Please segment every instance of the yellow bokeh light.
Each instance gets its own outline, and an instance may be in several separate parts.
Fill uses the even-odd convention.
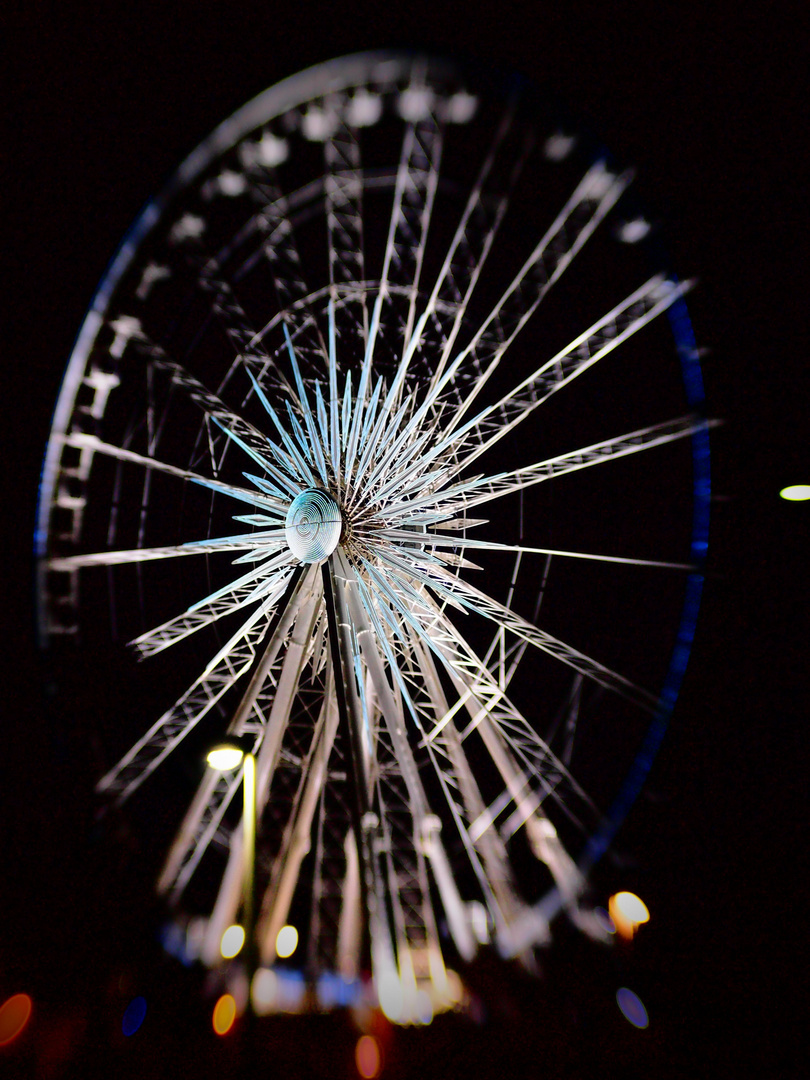
[[[6,1045],[15,1039],[25,1027],[30,1017],[32,1010],[32,999],[26,993],[18,993],[6,1000],[0,1009],[0,1046]]]
[[[370,1035],[362,1035],[356,1044],[355,1059],[359,1075],[365,1080],[373,1080],[380,1074],[381,1058],[379,1046],[376,1039]]]
[[[236,768],[241,762],[244,755],[241,749],[236,747],[222,746],[211,750],[207,756],[207,762],[213,768],[220,771],[227,771]]]
[[[801,501],[810,500],[810,485],[803,484],[787,486],[779,492],[780,496],[784,499],[790,501]]]
[[[235,924],[228,927],[224,933],[221,940],[220,951],[223,958],[230,959],[236,956],[243,947],[245,939],[245,932],[242,926]]]
[[[214,1030],[218,1035],[223,1036],[227,1034],[231,1029],[234,1023],[236,1016],[236,1003],[234,997],[230,994],[226,993],[219,998],[214,1008],[212,1021]]]
[[[632,940],[639,925],[649,921],[650,915],[648,908],[640,898],[632,893],[624,891],[613,895],[609,901],[608,912],[618,934],[627,940]]]
[[[276,941],[276,954],[282,959],[287,958],[295,952],[298,942],[298,933],[295,927],[289,925],[285,925],[279,930]]]

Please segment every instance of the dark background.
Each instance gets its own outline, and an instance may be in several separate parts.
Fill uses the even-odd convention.
[[[5,628],[0,871],[0,1000],[23,989],[35,998],[35,1017],[22,1039],[0,1052],[0,1065],[27,1076],[232,1074],[245,1063],[211,1042],[200,978],[161,959],[154,941],[150,883],[140,880],[134,838],[111,836],[93,826],[91,735],[33,647],[32,542],[38,471],[64,366],[96,285],[129,224],[184,156],[224,117],[268,85],[313,63],[367,48],[407,44],[458,52],[513,67],[552,87],[573,112],[591,119],[607,145],[637,166],[641,196],[668,219],[671,260],[680,274],[701,279],[689,303],[699,344],[709,350],[704,367],[709,413],[726,421],[713,437],[714,512],[706,596],[690,665],[667,739],[643,796],[594,882],[605,894],[629,886],[648,900],[653,920],[631,948],[604,956],[563,934],[537,987],[484,962],[474,974],[486,1019],[390,1036],[385,1076],[800,1076],[807,1007],[806,861],[808,504],[780,501],[780,487],[810,480],[808,453],[808,42],[801,4],[729,6],[726,16],[697,5],[495,4],[480,11],[467,5],[133,4],[127,8],[31,4],[25,17],[2,16],[7,48],[3,185],[11,239],[4,244],[3,427]],[[266,1026],[271,1075],[351,1076],[353,1035],[344,1021]],[[145,992],[169,1017],[127,1041],[120,1037],[120,1010],[134,992]],[[637,1033],[620,1017],[611,996],[622,983],[636,988],[651,1011],[650,1029]]]

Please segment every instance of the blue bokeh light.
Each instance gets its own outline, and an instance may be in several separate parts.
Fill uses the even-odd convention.
[[[616,993],[616,999],[619,1009],[630,1024],[639,1029],[646,1029],[650,1023],[647,1011],[642,1001],[632,990],[622,986]]]
[[[144,996],[136,996],[128,1005],[124,1012],[122,1023],[122,1030],[124,1035],[128,1037],[136,1033],[142,1025],[146,1015],[147,1009],[147,1004]]]

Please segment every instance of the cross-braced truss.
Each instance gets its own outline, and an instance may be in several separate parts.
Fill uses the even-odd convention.
[[[446,955],[471,959],[483,939],[531,967],[556,909],[596,935],[576,857],[605,818],[578,770],[579,718],[605,699],[631,733],[662,708],[656,693],[587,645],[541,627],[540,608],[552,564],[651,576],[693,571],[693,559],[619,551],[524,541],[524,511],[536,485],[588,472],[585,491],[632,487],[636,459],[671,477],[684,468],[678,444],[705,440],[706,422],[694,414],[594,429],[594,390],[599,416],[636,416],[608,400],[597,374],[624,352],[650,354],[643,376],[654,387],[668,313],[690,287],[659,271],[643,281],[634,253],[612,238],[631,178],[599,156],[565,159],[565,140],[514,92],[487,100],[458,70],[420,58],[364,57],[322,70],[250,104],[193,157],[106,282],[68,372],[46,461],[40,524],[43,634],[77,634],[80,592],[107,578],[113,632],[144,620],[130,642],[144,666],[176,656],[189,681],[99,782],[99,792],[121,805],[175,752],[213,731],[249,740],[256,760],[260,888],[256,948],[263,964],[274,963],[277,932],[290,919],[301,927],[306,969],[354,977],[369,962],[379,987],[396,987],[403,1021],[449,1001]],[[158,890],[178,908],[196,875],[219,864],[201,955],[216,964],[223,931],[241,916],[242,874],[241,772],[205,773],[165,860]],[[539,308],[583,263],[589,283],[567,340],[559,337],[568,302],[556,304],[546,346]],[[555,430],[553,405],[575,397],[586,387],[582,443],[569,408]],[[601,243],[638,276],[605,265],[595,279],[587,252]],[[291,518],[303,492],[335,516]],[[624,399],[640,388],[634,376],[615,383]],[[322,551],[313,546],[329,524],[337,540]],[[546,173],[553,179],[542,201],[531,195]],[[600,616],[597,595],[579,624]],[[496,520],[472,517],[485,502]],[[592,521],[580,530],[590,540],[600,536]]]

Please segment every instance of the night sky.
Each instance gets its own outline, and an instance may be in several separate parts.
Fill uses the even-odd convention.
[[[23,1076],[235,1075],[249,1066],[212,1044],[199,976],[163,959],[153,937],[158,915],[142,869],[152,858],[140,837],[94,824],[93,786],[97,775],[92,718],[82,711],[81,688],[56,679],[34,647],[31,549],[39,468],[65,363],[96,286],[131,221],[187,153],[222,119],[265,87],[316,62],[367,48],[414,44],[496,61],[551,87],[573,112],[591,120],[608,147],[637,166],[641,196],[668,220],[668,246],[676,271],[701,282],[689,301],[698,343],[707,350],[704,371],[709,415],[725,421],[713,435],[713,517],[705,599],[689,668],[668,736],[643,795],[594,881],[604,895],[627,886],[645,896],[654,918],[630,949],[607,957],[564,934],[537,987],[485,959],[472,974],[487,1020],[391,1037],[386,1076],[800,1076],[801,1017],[806,1018],[806,901],[801,880],[806,844],[808,572],[807,545],[810,505],[782,502],[779,488],[810,481],[808,434],[808,44],[799,4],[737,5],[723,18],[700,5],[574,4],[489,5],[484,15],[463,4],[366,5],[132,4],[126,14],[74,4],[32,4],[25,18],[4,17],[9,57],[3,175],[6,212],[3,409],[5,598],[4,746],[0,768],[0,1000],[25,989],[37,1010],[25,1036],[0,1052],[0,1070]],[[353,1032],[340,1020],[292,1021],[263,1032],[273,1051],[268,1076],[352,1076]],[[120,1038],[120,1011],[135,992],[151,993],[155,1017],[153,1043]],[[651,1013],[650,1030],[638,1033],[623,1021],[610,997],[622,980],[638,988]]]

